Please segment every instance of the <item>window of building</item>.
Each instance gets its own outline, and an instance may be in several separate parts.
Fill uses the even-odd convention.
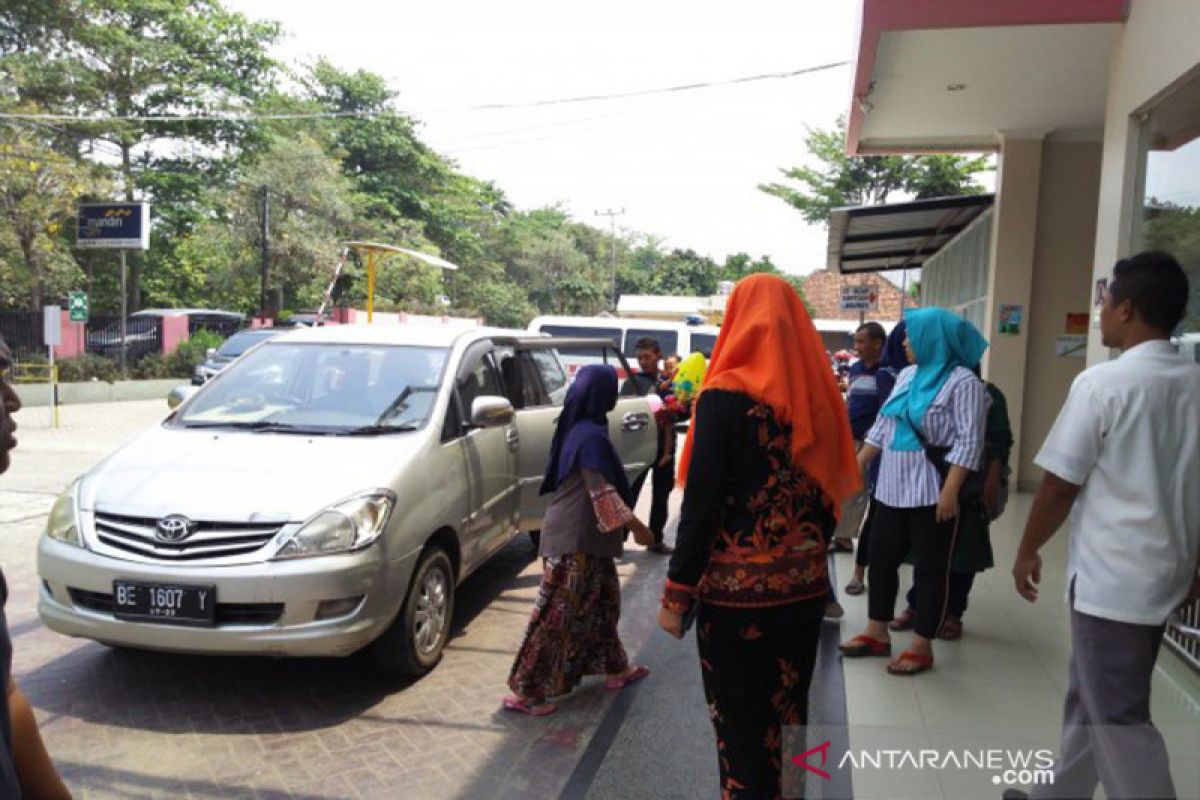
[[[1200,334],[1200,73],[1196,75],[1156,104],[1141,122],[1139,134],[1140,150],[1131,242],[1132,253],[1150,249],[1166,251],[1179,260],[1190,280],[1190,295],[1187,313],[1177,332],[1180,339],[1189,342]]]

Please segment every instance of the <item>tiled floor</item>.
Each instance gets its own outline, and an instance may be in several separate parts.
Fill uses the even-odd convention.
[[[1043,550],[1044,565],[1040,599],[1032,606],[1016,594],[1009,569],[1033,498],[1018,494],[992,532],[997,567],[978,576],[965,619],[965,635],[960,641],[935,643],[936,669],[911,679],[886,675],[883,659],[843,660],[852,750],[931,748],[942,753],[1002,749],[1057,750],[1069,652],[1069,618],[1063,595],[1068,532],[1064,528]],[[1152,707],[1156,723],[1167,739],[1179,798],[1200,798],[1200,678],[1164,647],[1153,681]],[[854,775],[855,798],[945,798],[949,800],[998,799],[1005,784],[994,771],[975,769],[905,770],[856,769]],[[859,632],[867,617],[866,595],[851,598],[838,589],[845,612],[843,639]],[[852,555],[840,554],[836,565],[842,586],[853,569]],[[894,652],[908,643],[911,634],[893,635]],[[908,590],[909,574],[903,575],[902,590]]]

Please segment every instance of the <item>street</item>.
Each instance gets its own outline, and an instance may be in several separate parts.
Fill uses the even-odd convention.
[[[501,712],[499,701],[541,577],[533,546],[525,536],[516,539],[459,589],[452,637],[440,666],[416,682],[382,679],[364,653],[347,659],[288,660],[184,656],[124,650],[53,634],[36,618],[36,542],[55,496],[73,477],[167,413],[164,401],[64,407],[62,428],[50,429],[46,409],[28,409],[18,414],[20,444],[11,471],[0,480],[0,558],[12,592],[8,610],[15,650],[14,673],[34,706],[50,752],[77,796],[91,798],[340,798],[555,797],[571,782],[571,796],[585,796],[595,779],[594,797],[628,797],[630,774],[616,775],[598,763],[574,773],[616,698],[592,678],[549,719],[534,719]],[[650,642],[690,668],[690,693],[673,695],[673,702],[687,707],[696,747],[675,755],[682,779],[715,787],[715,762],[692,644],[671,643],[657,628],[654,616],[665,560],[636,548],[617,565],[626,592],[621,634],[634,660]],[[669,741],[674,723],[642,712],[628,717],[660,741]],[[623,758],[662,775],[662,759],[637,747],[636,740]],[[670,669],[646,682],[666,681]],[[696,795],[679,785],[680,797]]]

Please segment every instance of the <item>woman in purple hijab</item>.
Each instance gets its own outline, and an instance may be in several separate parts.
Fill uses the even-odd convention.
[[[617,690],[650,674],[647,667],[630,665],[617,631],[620,608],[620,588],[614,561],[622,552],[625,528],[631,529],[638,544],[653,544],[653,533],[632,513],[633,500],[623,466],[609,437],[607,415],[615,407],[618,395],[617,374],[610,366],[590,365],[580,370],[567,395],[551,447],[550,457],[541,492],[554,495],[543,521],[539,549],[544,565],[543,580],[525,637],[507,682],[513,693],[503,699],[505,709],[540,717],[558,710],[554,699],[573,690],[585,675],[606,675],[606,689]]]

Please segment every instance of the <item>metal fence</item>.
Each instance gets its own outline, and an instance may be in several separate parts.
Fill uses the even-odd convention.
[[[0,333],[16,360],[28,359],[34,354],[45,352],[43,321],[43,312],[15,311],[0,311]]]
[[[153,316],[127,318],[124,345],[127,363],[131,364],[148,355],[162,352],[163,327],[161,318]],[[87,324],[86,343],[86,353],[106,357],[116,361],[120,359],[122,350],[121,319],[119,315],[92,317]]]
[[[15,361],[38,360],[46,355],[43,312],[3,310],[0,314],[0,332],[13,354]],[[91,315],[85,326],[82,345],[86,353],[119,360],[122,347],[119,315]],[[147,355],[162,352],[163,336],[161,317],[127,317],[126,329],[126,358],[130,364]],[[221,325],[207,324],[203,327],[224,327]]]
[[[1178,610],[1168,623],[1165,639],[1170,647],[1176,651],[1194,670],[1200,672],[1200,600],[1196,600]]]

